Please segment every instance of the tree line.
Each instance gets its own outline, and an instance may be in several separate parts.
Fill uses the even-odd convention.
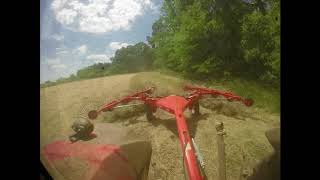
[[[147,37],[147,44],[142,42],[117,50],[114,56],[110,59],[112,63],[99,63],[79,70],[76,74],[66,78],[62,78],[56,81],[57,83],[103,76],[124,73],[129,73],[159,69],[168,69],[177,72],[186,77],[197,79],[224,78],[237,77],[248,78],[278,86],[280,79],[280,0],[164,0],[160,17],[152,26],[152,35]]]

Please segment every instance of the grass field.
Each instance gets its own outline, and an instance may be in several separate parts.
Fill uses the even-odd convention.
[[[274,93],[265,90],[257,85],[247,84],[244,81],[243,87],[239,87],[237,84],[217,82],[210,82],[210,84],[202,84],[208,87],[232,90],[242,96],[251,96],[257,104],[249,108],[241,108],[246,117],[241,119],[231,116],[227,116],[203,107],[200,108],[201,116],[195,119],[191,118],[190,114],[187,110],[185,114],[187,119],[190,132],[194,138],[202,153],[206,164],[206,173],[209,180],[213,179],[217,179],[217,161],[216,132],[214,126],[216,121],[222,121],[225,125],[225,129],[227,133],[225,137],[227,166],[227,179],[233,180],[238,179],[241,166],[248,167],[249,169],[263,157],[273,151],[264,134],[267,129],[280,126],[280,116],[277,109],[280,102],[276,92]],[[41,136],[40,143],[40,149],[46,144],[55,140],[67,138],[71,131],[70,125],[73,121],[74,117],[85,115],[88,110],[96,108],[104,102],[143,88],[147,86],[155,85],[157,88],[155,95],[166,95],[175,94],[184,95],[181,86],[192,82],[157,72],[146,72],[144,73],[112,76],[75,82],[67,83],[51,87],[41,88],[40,97],[41,95],[40,106],[41,113],[40,132]],[[98,118],[97,123],[112,123],[129,130],[130,134],[129,139],[141,138],[150,140],[152,144],[153,150],[149,174],[149,179],[175,180],[183,178],[183,174],[182,157],[175,122],[173,117],[159,110],[156,113],[157,120],[151,123],[146,120],[145,115],[142,108],[138,106],[125,109],[118,109],[113,112],[109,112]],[[241,152],[245,154],[246,158],[243,162]],[[246,88],[251,90],[243,91]]]

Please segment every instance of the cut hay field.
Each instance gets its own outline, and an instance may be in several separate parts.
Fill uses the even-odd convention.
[[[172,94],[183,95],[182,86],[188,82],[169,75],[162,74],[158,72],[145,72],[142,73],[119,75],[105,77],[68,83],[40,89],[40,150],[45,145],[56,140],[67,139],[72,132],[70,127],[75,118],[86,115],[89,110],[95,109],[104,103],[131,92],[142,89],[147,86],[154,85],[157,87],[155,95],[168,95]],[[209,108],[210,102],[202,100],[200,109],[201,115],[195,119],[190,117],[190,112],[186,111],[185,115],[187,119],[190,132],[203,155],[206,166],[205,170],[209,180],[217,179],[217,154],[215,122],[222,121],[225,125],[225,130],[227,134],[225,137],[227,165],[227,179],[232,180],[239,179],[240,170],[242,166],[249,169],[263,157],[269,154],[273,151],[272,147],[268,142],[264,134],[267,129],[280,126],[280,115],[271,113],[263,108],[254,106],[249,108],[245,108],[238,104],[234,105],[240,108],[237,116],[222,114]],[[127,129],[129,133],[128,139],[145,139],[150,141],[153,149],[149,172],[149,180],[172,180],[183,179],[184,176],[180,146],[174,119],[172,116],[160,110],[155,113],[157,119],[152,122],[147,122],[143,109],[137,106],[126,109],[117,109],[112,112],[108,112],[99,117],[95,122],[95,126],[98,127],[102,124],[107,123],[112,123],[119,127]],[[92,140],[92,143],[98,142],[99,137]],[[247,159],[242,160],[243,153]]]

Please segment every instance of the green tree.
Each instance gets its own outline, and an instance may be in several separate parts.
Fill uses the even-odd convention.
[[[271,1],[268,1],[269,8],[267,12],[255,11],[252,13],[247,15],[244,19],[241,31],[242,35],[241,47],[244,51],[244,58],[248,68],[247,68],[251,75],[255,75],[262,80],[278,82],[280,77],[280,16],[279,1],[275,0]]]
[[[249,76],[265,80],[277,81],[279,72],[280,27],[279,22],[274,20],[279,18],[279,1],[275,0],[271,1],[256,0],[251,2],[247,2],[240,0],[201,0],[195,1],[169,0],[165,0],[162,9],[162,15],[152,26],[153,31],[152,36],[147,38],[153,49],[155,57],[154,66],[158,68],[167,68],[181,72],[186,76],[202,78],[214,75],[219,76],[233,75],[242,76]]]
[[[129,46],[125,48],[122,48],[116,51],[115,55],[111,60],[112,62],[111,73],[128,73],[135,72],[144,71],[152,69],[153,59],[153,53],[150,47],[146,44],[142,42]]]

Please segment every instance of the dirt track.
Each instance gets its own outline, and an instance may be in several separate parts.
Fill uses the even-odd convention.
[[[259,159],[272,151],[271,145],[267,141],[264,135],[265,130],[279,125],[279,115],[273,115],[257,109],[250,110],[250,115],[242,119],[226,116],[205,108],[201,106],[201,111],[202,115],[196,119],[189,118],[189,112],[186,113],[190,131],[202,153],[206,164],[206,172],[209,180],[217,178],[216,137],[214,126],[215,121],[223,121],[227,132],[225,140],[226,145],[227,167],[227,179],[238,179],[240,168],[243,162],[245,167],[250,166],[258,161]],[[81,111],[85,113],[91,108],[95,108],[109,99],[119,96],[119,92],[126,93],[129,89],[130,80],[136,74],[127,74],[69,83],[47,88],[41,89],[41,138],[40,142],[42,147],[49,142],[60,139],[66,138],[71,133],[70,126],[74,117],[81,115]],[[149,175],[149,180],[172,180],[183,179],[183,174],[182,157],[174,119],[170,116],[163,112],[159,111],[155,114],[159,119],[151,123],[147,121],[144,114],[135,117],[131,117],[124,120],[115,121],[114,124],[129,129],[128,139],[146,139],[151,141],[153,149]],[[248,159],[244,162],[241,161],[241,146]],[[98,120],[102,124],[103,117]],[[88,105],[92,107],[84,107]]]

